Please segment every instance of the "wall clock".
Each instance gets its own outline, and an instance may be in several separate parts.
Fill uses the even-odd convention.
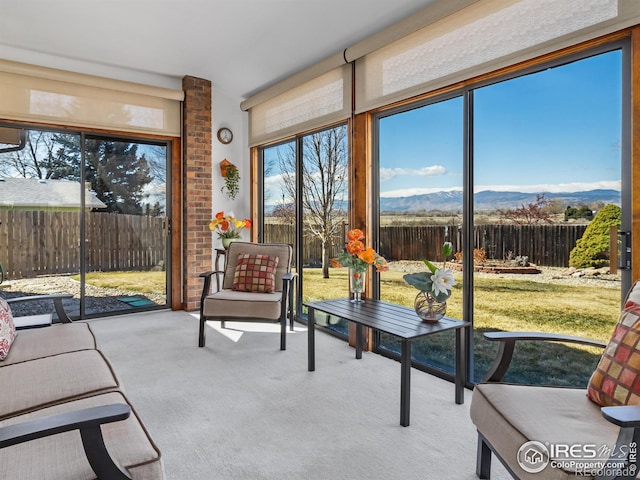
[[[224,128],[220,128],[217,132],[217,137],[220,142],[224,144],[230,144],[233,138],[233,134],[232,132],[229,128],[223,127]]]

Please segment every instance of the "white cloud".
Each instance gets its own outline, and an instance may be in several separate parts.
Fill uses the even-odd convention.
[[[494,191],[515,192],[531,193],[546,192],[550,193],[573,192],[577,192],[601,189],[621,190],[621,181],[600,181],[598,182],[593,182],[550,184],[526,185],[479,185],[475,187],[475,193],[488,190]],[[439,192],[454,191],[462,191],[462,187],[451,187],[449,188],[410,188],[386,191],[381,193],[381,197],[390,198],[405,197]]]
[[[380,168],[380,180],[381,182],[390,180],[398,176],[441,176],[447,173],[446,167],[440,165],[434,165],[432,166],[424,167],[420,169],[398,168]]]
[[[381,192],[380,196],[386,198],[406,197],[411,196],[418,195],[441,192],[458,191],[462,191],[462,187],[438,188],[409,188],[405,189],[393,190]]]
[[[475,187],[475,192],[490,190],[493,191],[508,191],[529,193],[546,192],[550,193],[573,192],[577,192],[601,189],[606,189],[621,190],[621,181],[599,181],[597,182],[578,182],[572,183],[550,184],[524,185],[479,185]]]

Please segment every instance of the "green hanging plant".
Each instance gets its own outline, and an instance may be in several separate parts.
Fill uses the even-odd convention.
[[[240,177],[238,168],[235,165],[231,164],[225,168],[224,184],[221,190],[223,193],[226,188],[228,198],[229,197],[233,201],[239,192],[239,187]]]

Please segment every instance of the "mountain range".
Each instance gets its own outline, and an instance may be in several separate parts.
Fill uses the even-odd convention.
[[[546,200],[560,200],[566,206],[590,205],[597,202],[621,205],[621,194],[618,190],[604,189],[597,189],[588,191],[551,193],[547,192],[530,193],[494,191],[488,190],[479,192],[474,195],[474,210],[483,210],[510,209],[537,202],[537,195],[543,195]],[[401,197],[380,197],[380,211],[430,211],[434,210],[449,211],[455,211],[462,210],[463,202],[463,195],[461,191],[443,191],[433,193]]]

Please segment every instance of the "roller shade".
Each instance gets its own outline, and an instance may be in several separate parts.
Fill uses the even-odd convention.
[[[51,123],[83,127],[89,127],[139,133],[149,133],[180,137],[181,128],[180,102],[183,98],[183,91],[143,85],[25,64],[0,60],[0,118],[11,120]]]
[[[338,121],[346,119],[351,115],[352,67],[348,64],[332,70],[256,105],[250,108],[249,115],[249,146],[253,146],[274,141],[303,131],[312,129]]]
[[[640,10],[638,0],[486,0],[475,3],[384,47],[356,59],[356,114],[431,91],[510,65],[633,25],[640,21]]]

